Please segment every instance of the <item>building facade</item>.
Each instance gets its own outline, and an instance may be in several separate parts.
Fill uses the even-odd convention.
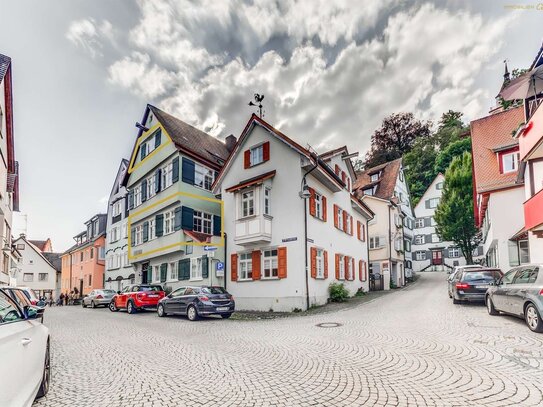
[[[434,214],[442,196],[445,179],[444,175],[440,173],[436,177],[425,192],[415,207],[415,224],[413,244],[413,265],[414,271],[430,271],[451,269],[456,266],[461,266],[466,264],[466,260],[461,249],[454,242],[442,241],[440,236],[436,233],[436,223],[434,219]],[[483,250],[483,246],[479,245],[473,252],[474,261],[482,260]]]
[[[313,305],[325,304],[328,300],[330,283],[342,282],[352,296],[360,289],[369,290],[367,239],[367,222],[374,216],[367,206],[351,194],[355,173],[346,147],[319,155],[301,146],[253,114],[214,185],[214,193],[220,195],[224,203],[227,250],[227,289],[236,299],[236,307],[241,310],[282,311],[304,310]]]
[[[85,223],[87,229],[74,237],[76,244],[69,249],[62,255],[61,278],[61,289],[63,293],[76,292],[74,293],[85,295],[94,289],[104,288],[105,252],[105,243],[107,214],[97,214]]]
[[[228,155],[226,145],[217,139],[148,104],[143,118],[123,185],[128,189],[129,230],[128,239],[129,261],[134,266],[135,280],[142,283],[160,283],[168,290],[187,285],[215,285],[224,286],[224,240],[222,234],[222,204],[211,192],[211,186]]]
[[[116,291],[121,291],[125,286],[135,283],[135,277],[134,268],[130,261],[128,255],[128,193],[126,188],[122,185],[127,173],[129,161],[123,159],[118,170],[108,203],[107,226],[105,255],[106,259],[104,288],[112,289]]]
[[[19,254],[12,246],[12,222],[13,212],[19,210],[19,192],[18,163],[15,159],[13,121],[12,67],[11,58],[0,54],[0,153],[1,157],[0,164],[0,230],[2,253],[0,260],[0,284],[15,284]]]
[[[359,198],[368,205],[375,214],[374,218],[368,225],[370,270],[372,275],[373,289],[388,289],[405,285],[407,275],[412,274],[412,265],[411,254],[414,219],[401,159],[392,161],[360,172],[354,187]],[[405,268],[409,268],[407,274]]]
[[[21,287],[29,287],[40,297],[52,298],[57,299],[60,293],[61,274],[60,253],[54,253],[50,244],[50,240],[42,241],[36,241],[28,240],[23,234],[20,237],[14,240],[14,246],[21,256],[18,263],[16,279],[16,286]],[[45,243],[37,246],[32,243]]]

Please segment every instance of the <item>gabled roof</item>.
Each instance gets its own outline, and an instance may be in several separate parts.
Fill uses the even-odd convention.
[[[124,179],[127,173],[129,162],[128,160],[123,158],[120,163],[114,183],[110,192],[110,204],[112,203],[111,200],[113,196],[117,193],[116,190],[117,186],[121,187],[123,184]]]
[[[435,188],[435,186],[438,182],[439,178],[444,180],[444,176],[441,172],[436,175],[436,176],[424,192],[415,206],[414,211],[416,211],[419,206],[421,206],[425,205],[425,198],[430,190]]]
[[[3,80],[11,63],[11,58],[2,54],[0,54],[0,83]]]
[[[45,241],[33,240],[29,240],[23,235],[13,241],[14,245],[18,240],[22,240],[26,242],[28,247],[32,249],[39,255],[43,258],[46,263],[47,263],[58,272],[61,271],[61,257],[62,253],[44,252],[37,246],[36,246],[34,242],[38,242],[38,243],[42,242],[46,243],[50,240]]]
[[[343,146],[320,154],[320,158],[324,160],[325,161],[327,161],[338,155],[341,155],[342,159],[344,156],[350,155],[347,146]],[[356,172],[352,163],[351,159],[347,159],[343,161],[345,161],[347,166],[350,173],[351,178],[355,179],[356,175]],[[357,154],[359,153],[354,153]]]
[[[62,262],[61,257],[62,253],[46,252],[43,253],[43,255],[48,261],[56,271],[60,272],[61,270]]]
[[[394,188],[395,188],[402,162],[401,158],[379,165],[358,173],[357,179],[353,187],[354,190],[359,196],[363,194],[363,190],[372,186],[376,186],[376,189],[373,195],[379,198],[389,200],[394,197]],[[380,172],[381,174],[378,181],[371,182],[371,175]]]
[[[28,242],[32,244],[38,248],[39,250],[43,252],[45,249],[48,242],[50,243],[50,239],[46,239],[48,240],[28,240]]]
[[[529,69],[530,70],[531,70],[543,64],[543,43],[537,53],[535,58],[532,64]]]
[[[229,156],[229,152],[225,144],[216,138],[192,126],[152,105],[148,105],[148,107],[165,129],[177,148],[182,151],[201,158],[206,161],[217,169],[221,168],[223,164]]]

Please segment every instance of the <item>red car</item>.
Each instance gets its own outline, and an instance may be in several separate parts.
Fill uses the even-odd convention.
[[[129,314],[135,313],[139,310],[147,309],[151,308],[156,310],[159,300],[165,296],[165,293],[160,285],[146,284],[141,284],[139,285],[133,285],[125,287],[122,291],[119,291],[112,299],[109,305],[110,311],[115,312],[125,308]]]

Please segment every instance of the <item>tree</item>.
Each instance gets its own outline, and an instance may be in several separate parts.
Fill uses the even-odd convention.
[[[403,156],[403,163],[405,170],[406,178],[413,205],[416,205],[428,187],[436,176],[434,169],[437,153],[434,143],[429,140],[420,138],[415,143],[411,151]]]
[[[418,120],[414,117],[413,113],[394,113],[384,119],[380,128],[372,135],[371,142],[371,149],[366,155],[366,160],[365,168],[370,168],[393,160],[401,157],[410,151],[418,138],[428,138],[431,133],[431,123]]]
[[[465,127],[461,119],[463,115],[463,113],[451,110],[447,112],[442,114],[442,116],[439,122],[439,129]]]
[[[362,171],[363,171],[364,167],[364,161],[361,159],[357,159],[352,163],[353,165],[353,169],[354,167],[355,172]]]
[[[446,241],[453,241],[461,250],[469,265],[473,263],[473,251],[479,244],[477,230],[474,223],[474,214],[472,196],[472,158],[470,153],[465,152],[460,156],[455,157],[446,171],[443,194],[440,202],[435,212],[434,217],[436,224],[436,231],[441,238]]]
[[[453,142],[447,146],[444,150],[440,151],[436,158],[435,163],[435,174],[441,173],[445,173],[446,169],[448,168],[454,157],[463,155],[464,152],[471,152],[471,138],[465,138]]]

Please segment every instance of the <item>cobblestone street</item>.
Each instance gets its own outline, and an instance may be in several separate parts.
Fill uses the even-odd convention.
[[[537,406],[543,403],[543,335],[531,333],[522,320],[502,316],[490,317],[482,305],[453,305],[447,296],[445,278],[443,273],[423,273],[413,286],[354,308],[309,316],[256,321],[240,321],[213,319],[190,322],[184,317],[158,318],[153,311],[129,316],[126,312],[112,313],[106,309],[97,310],[69,307],[48,309],[44,317],[53,337],[53,382],[49,395],[34,406],[277,406],[429,405],[434,406]],[[333,328],[322,328],[315,325],[333,321],[343,325]]]

